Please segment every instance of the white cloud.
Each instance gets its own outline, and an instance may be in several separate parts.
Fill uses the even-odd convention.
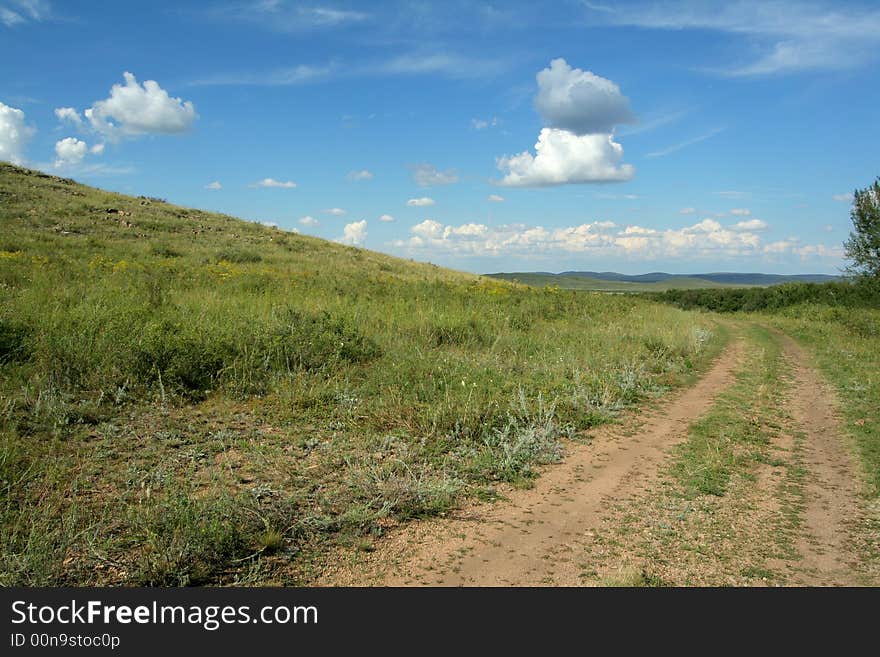
[[[358,181],[367,180],[371,180],[375,177],[373,173],[366,169],[350,171],[347,177],[351,180]]]
[[[346,210],[336,207],[332,207],[334,208],[325,209],[324,212],[331,215],[336,216],[342,216],[346,214]]]
[[[350,72],[351,75],[422,75],[433,74],[455,79],[468,79],[494,76],[507,68],[507,62],[500,60],[480,59],[446,53],[416,53],[398,56],[386,61],[382,61],[353,68]]]
[[[84,124],[82,117],[76,109],[71,107],[63,107],[61,108],[56,108],[54,112],[59,121],[72,123],[76,127],[82,129]]]
[[[11,10],[4,7],[0,7],[0,21],[7,27],[12,27],[18,24],[25,22],[25,19],[19,14]]]
[[[105,147],[105,143],[99,143],[94,145],[89,149],[92,154],[99,155],[103,154]]]
[[[551,61],[550,66],[537,73],[538,92],[535,102],[536,109],[550,126],[579,135],[610,134],[616,125],[636,122],[635,117],[629,106],[629,100],[621,94],[619,87],[612,81],[598,76],[591,72],[571,67],[562,57]]]
[[[337,240],[338,242],[349,245],[356,246],[362,245],[367,236],[367,220],[362,220],[356,222],[350,223],[345,226],[343,232],[343,236]]]
[[[237,85],[246,86],[250,85],[259,86],[293,86],[326,80],[337,72],[337,67],[334,63],[321,66],[299,65],[291,67],[281,68],[266,72],[261,72],[221,74],[200,78],[190,82],[190,86],[224,86]]]
[[[730,210],[730,215],[741,216],[751,216],[751,211],[747,208],[735,208]]]
[[[8,6],[4,7],[0,7],[0,22],[10,28],[29,21],[41,21],[51,18],[51,8],[48,0],[11,0],[11,4],[16,8],[13,9]]]
[[[250,187],[269,188],[285,188],[289,189],[298,187],[296,183],[292,181],[279,181],[272,178],[264,178],[264,179],[250,185]]]
[[[471,122],[473,129],[478,130],[484,130],[491,127],[496,127],[499,123],[498,117],[493,117],[490,119],[472,119]]]
[[[55,147],[56,158],[54,165],[56,168],[66,166],[75,165],[80,163],[86,155],[88,148],[86,142],[77,139],[72,137],[68,137],[56,142]]]
[[[831,224],[827,224],[823,226],[823,230],[826,232],[833,232],[835,227]]]
[[[734,230],[755,231],[761,231],[767,229],[768,225],[765,221],[758,219],[751,219],[738,222],[734,226]]]
[[[35,132],[35,129],[25,124],[25,115],[22,110],[8,106],[0,101],[0,160],[10,161],[14,164],[22,164],[24,160],[24,148]]]
[[[609,257],[651,260],[666,258],[688,258],[712,261],[721,258],[735,258],[752,257],[765,259],[782,255],[796,255],[802,257],[840,257],[837,248],[820,245],[803,246],[797,239],[764,244],[756,230],[745,230],[739,225],[725,226],[712,219],[705,219],[698,223],[680,228],[657,229],[637,225],[619,226],[610,221],[596,221],[575,226],[556,228],[518,224],[495,226],[473,223],[446,225],[428,218],[410,229],[410,238],[394,241],[391,246],[413,253],[430,252],[463,256],[546,257],[551,258],[569,254],[583,254],[589,257]]]
[[[217,191],[222,189],[222,184],[218,181],[214,181],[204,186],[206,190]]]
[[[215,74],[197,78],[189,83],[193,86],[252,85],[257,86],[290,86],[321,82],[333,79],[347,79],[401,76],[435,75],[453,79],[469,79],[494,76],[508,68],[507,60],[480,59],[445,53],[418,52],[388,59],[363,62],[342,62],[335,60],[319,65],[298,65],[267,70]]]
[[[435,205],[435,201],[431,198],[427,197],[422,197],[420,198],[414,198],[407,201],[407,206],[422,207]]]
[[[323,7],[298,7],[295,13],[297,18],[301,25],[314,28],[321,27],[329,27],[347,23],[364,21],[370,16],[366,13],[349,10],[345,10]],[[281,3],[275,2],[263,3],[263,4],[278,5]]]
[[[726,128],[718,128],[707,133],[678,143],[661,150],[647,153],[645,157],[654,158],[663,157],[692,145],[702,142],[724,131]]]
[[[384,214],[379,217],[379,221],[384,222],[392,222],[395,220],[394,217],[388,214]]]
[[[635,121],[627,98],[621,94],[616,84],[591,72],[573,68],[562,58],[551,61],[550,67],[539,72],[536,77],[539,89],[535,102],[536,109],[550,126],[542,129],[535,145],[535,156],[528,150],[515,155],[497,158],[497,167],[506,175],[497,183],[506,186],[524,186],[535,187],[567,184],[626,181],[634,176],[635,170],[632,165],[622,164],[623,147],[612,138],[615,125]]]
[[[762,76],[812,70],[832,70],[858,66],[875,59],[880,37],[880,11],[870,5],[854,6],[825,2],[729,2],[722,0],[695,3],[691,0],[672,0],[662,3],[635,2],[606,7],[592,14],[590,18],[597,22],[673,31],[692,30],[720,32],[743,38],[741,48],[730,48],[734,52],[757,53],[750,59],[716,69],[717,73],[733,76]]]
[[[305,226],[317,226],[320,222],[312,216],[306,215],[299,219],[298,223]]]
[[[836,194],[832,195],[832,199],[839,202],[844,202],[851,203],[853,199],[853,195],[851,191],[850,193]]]
[[[621,200],[635,200],[639,199],[639,194],[619,194],[601,193],[599,194],[595,194],[596,198],[606,199]]]
[[[124,136],[135,136],[147,134],[178,134],[188,131],[198,116],[192,102],[172,97],[155,80],[147,80],[141,86],[132,73],[124,72],[125,85],[114,84],[107,99],[96,102],[83,113],[93,129],[112,141],[117,141]],[[60,108],[66,120],[72,118],[71,108]]]
[[[411,167],[413,171],[413,178],[418,185],[424,187],[436,185],[441,185],[452,184],[458,182],[459,178],[456,171],[452,169],[441,171],[429,163],[422,163]]]
[[[536,154],[525,151],[517,155],[500,157],[497,162],[498,169],[507,173],[499,183],[505,186],[530,186],[534,187],[577,183],[614,182],[630,180],[636,171],[632,165],[620,163],[623,157],[623,148],[608,134],[596,134],[579,136],[570,132],[553,128],[543,128],[535,147]]]
[[[684,207],[679,210],[679,214],[686,215],[695,214],[696,212],[696,208],[690,207]]]
[[[495,194],[490,194],[486,199],[492,202],[504,202],[505,198],[499,195]]]
[[[300,32],[332,28],[366,21],[370,18],[369,14],[359,11],[318,6],[293,6],[280,0],[259,0],[255,2],[224,4],[205,11],[208,15],[215,18],[252,23],[273,31],[288,32]]]

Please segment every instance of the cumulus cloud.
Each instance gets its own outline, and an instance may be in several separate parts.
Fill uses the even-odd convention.
[[[319,221],[311,216],[307,215],[299,219],[299,222],[301,225],[313,227],[318,225]]]
[[[296,183],[292,181],[279,181],[272,178],[265,178],[251,185],[251,187],[268,188],[285,188],[289,189],[298,187]]]
[[[56,158],[54,165],[56,168],[80,163],[86,155],[88,148],[86,142],[77,139],[72,137],[68,137],[58,141],[55,145]]]
[[[346,225],[343,230],[343,236],[336,241],[353,246],[358,246],[364,243],[367,236],[367,220],[360,220],[362,221],[353,222]]]
[[[99,144],[95,144],[89,149],[92,154],[100,155],[104,153],[105,148],[105,144],[101,143],[97,143]]]
[[[83,113],[91,128],[111,141],[117,141],[123,137],[137,136],[147,134],[179,134],[189,130],[198,116],[192,102],[173,97],[154,80],[147,80],[141,85],[132,73],[124,72],[125,84],[113,84],[108,98],[97,101]],[[57,108],[56,115],[59,119],[82,123],[78,113],[74,108]]]
[[[367,169],[358,170],[349,172],[348,177],[351,180],[355,181],[372,180],[375,175]]]
[[[204,186],[206,190],[217,191],[222,189],[222,184],[218,181],[214,181]]]
[[[734,230],[755,231],[760,231],[768,228],[768,224],[762,220],[758,219],[751,219],[738,222],[734,226]]]
[[[686,215],[695,214],[696,212],[696,208],[690,207],[684,207],[679,210],[679,214]]]
[[[452,184],[458,182],[459,178],[456,171],[452,169],[444,171],[440,171],[433,165],[425,163],[412,166],[413,178],[418,185],[424,187],[438,185]]]
[[[430,206],[434,205],[435,201],[429,197],[421,197],[407,200],[407,206],[419,207]]]
[[[336,207],[332,207],[334,208],[325,209],[324,212],[331,215],[336,216],[342,216],[346,214],[346,210]]]
[[[571,132],[554,128],[543,128],[539,136],[534,157],[528,150],[513,156],[505,156],[497,159],[497,168],[506,174],[499,183],[504,186],[526,186],[535,187],[566,184],[604,182],[618,182],[632,179],[636,170],[630,164],[620,164],[624,154],[621,145],[615,142],[610,134],[599,134],[579,136]]]
[[[409,237],[392,243],[394,247],[417,253],[428,251],[464,256],[545,257],[551,258],[569,254],[583,254],[589,257],[610,257],[646,260],[665,258],[707,259],[753,257],[765,258],[780,255],[797,255],[803,257],[839,257],[835,248],[819,245],[802,245],[797,239],[765,244],[757,232],[767,226],[763,222],[748,229],[740,224],[725,226],[713,219],[707,218],[697,223],[679,228],[658,229],[636,225],[619,226],[612,221],[596,221],[573,226],[553,228],[515,224],[497,226],[475,223],[447,225],[432,219],[426,219],[411,228]]]
[[[394,217],[388,214],[384,214],[379,217],[379,221],[384,222],[392,222],[395,220]]]
[[[611,133],[615,125],[633,123],[637,121],[629,106],[629,101],[614,82],[590,72],[571,67],[562,57],[551,61],[550,66],[537,74],[538,92],[535,102],[536,109],[550,126],[579,135]]]
[[[839,202],[845,202],[850,203],[853,199],[853,195],[850,191],[850,193],[836,194],[832,195],[832,199]]]
[[[741,216],[751,216],[751,211],[747,208],[735,208],[730,210],[730,215]]]
[[[85,125],[84,124],[82,117],[76,109],[71,107],[64,107],[60,108],[56,108],[54,112],[59,121],[68,122],[76,127],[81,128]]]
[[[504,202],[505,198],[499,195],[495,194],[490,194],[487,198],[489,201],[494,202]]]
[[[591,72],[572,67],[562,58],[551,61],[550,66],[537,73],[538,91],[535,101],[535,107],[549,126],[542,129],[535,145],[535,155],[526,150],[516,155],[497,158],[496,165],[505,176],[497,183],[502,185],[536,187],[553,185],[627,181],[634,176],[635,168],[628,164],[622,164],[623,147],[612,138],[615,125],[636,121],[627,98],[621,94],[616,84]]]
[[[0,160],[4,160],[21,165],[24,161],[24,147],[36,131],[25,124],[25,115],[23,111],[0,102]]]

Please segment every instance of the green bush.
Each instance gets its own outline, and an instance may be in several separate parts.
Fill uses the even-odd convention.
[[[807,283],[791,283],[763,288],[732,288],[673,290],[647,295],[657,300],[675,305],[686,310],[696,309],[700,308],[717,312],[739,312],[770,311],[804,303],[817,303],[850,307],[863,307],[876,308],[880,307],[880,285],[871,280],[860,280],[853,282]]]
[[[244,264],[261,262],[263,258],[260,254],[253,251],[242,249],[227,248],[218,252],[215,258],[216,263],[223,261],[236,264]]]
[[[5,319],[0,318],[0,364],[11,362],[22,362],[28,359],[30,355],[27,342],[30,332],[27,327],[17,324]]]

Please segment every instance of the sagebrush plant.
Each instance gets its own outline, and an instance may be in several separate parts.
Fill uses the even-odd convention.
[[[412,262],[152,199],[121,196],[9,165],[0,165],[0,480],[0,544],[2,584],[224,583],[261,575],[274,582],[306,582],[326,546],[345,537],[381,533],[387,523],[443,512],[503,481],[524,484],[536,475],[538,465],[560,459],[567,440],[682,381],[721,344],[711,318],[635,298],[526,287]]]

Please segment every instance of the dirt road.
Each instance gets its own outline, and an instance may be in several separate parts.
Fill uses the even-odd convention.
[[[650,486],[667,449],[682,437],[690,422],[710,406],[715,395],[729,384],[741,351],[740,342],[728,347],[702,379],[659,407],[625,418],[621,424],[602,427],[593,432],[590,445],[573,445],[563,463],[547,468],[532,489],[511,491],[506,502],[475,506],[450,519],[413,522],[387,539],[361,565],[341,566],[339,571],[329,574],[328,581],[338,585],[482,585],[580,585],[575,554],[609,502]]]
[[[807,358],[802,348],[787,335],[779,335],[792,368],[791,413],[795,428],[803,437],[803,464],[806,470],[803,521],[803,529],[798,541],[798,551],[801,558],[790,565],[795,570],[793,581],[805,585],[856,585],[865,583],[857,568],[858,557],[851,543],[854,526],[863,512],[859,496],[858,475],[854,459],[841,435],[833,391],[807,363]]]
[[[410,522],[377,542],[375,552],[344,553],[319,583],[331,585],[502,586],[572,586],[601,583],[653,583],[644,573],[657,573],[656,582],[664,584],[759,585],[763,584],[848,585],[871,583],[852,539],[864,511],[859,495],[859,473],[839,428],[833,392],[810,366],[803,350],[789,337],[775,333],[770,343],[748,342],[742,334],[732,342],[698,383],[649,409],[626,415],[620,423],[593,430],[589,445],[571,445],[563,463],[545,468],[532,490],[508,490],[505,501],[470,505],[449,518]],[[780,392],[756,423],[774,425],[763,454],[734,477],[725,495],[705,495],[695,500],[683,497],[671,474],[672,448],[687,439],[690,426],[707,413],[741,373],[762,362],[768,343],[777,345]],[[634,568],[636,580],[608,576]]]

